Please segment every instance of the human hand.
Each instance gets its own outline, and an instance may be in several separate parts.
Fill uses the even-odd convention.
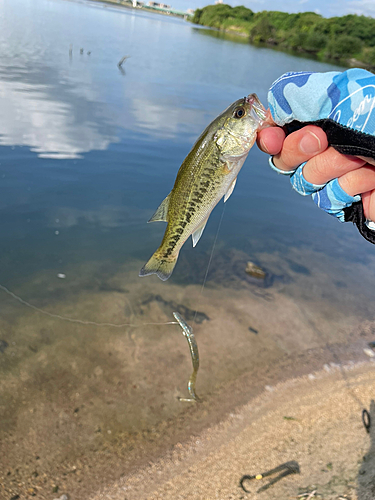
[[[317,185],[323,185],[336,178],[342,189],[350,196],[361,194],[365,217],[375,222],[375,167],[360,158],[340,153],[332,147],[329,147],[326,134],[321,128],[313,125],[308,125],[286,136],[283,128],[275,126],[263,129],[258,135],[257,142],[260,150],[273,156],[273,163],[279,169],[286,172],[294,170],[304,162],[303,175],[307,182]]]
[[[293,188],[303,195],[311,195],[317,205],[343,222],[350,221],[356,224],[362,236],[375,244],[375,221],[375,170],[372,165],[375,165],[375,76],[370,72],[360,69],[352,69],[345,72],[313,73],[308,72],[294,73],[287,73],[274,82],[268,94],[270,109],[275,126],[261,131],[258,137],[258,146],[272,156],[270,164],[276,171],[290,175]]]

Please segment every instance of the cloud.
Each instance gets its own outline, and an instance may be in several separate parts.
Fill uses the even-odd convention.
[[[346,3],[346,12],[355,14],[368,16],[375,17],[375,2],[372,0],[353,0]]]

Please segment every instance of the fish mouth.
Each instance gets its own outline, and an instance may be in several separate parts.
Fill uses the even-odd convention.
[[[255,93],[251,94],[250,94],[246,97],[246,101],[251,107],[252,114],[256,116],[253,117],[262,120],[260,121],[265,121],[267,117],[267,115],[266,110]]]

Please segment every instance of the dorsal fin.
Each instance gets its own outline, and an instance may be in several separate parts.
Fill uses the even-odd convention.
[[[170,196],[171,192],[162,202],[158,208],[148,222],[160,221],[167,222],[167,216],[169,205]]]

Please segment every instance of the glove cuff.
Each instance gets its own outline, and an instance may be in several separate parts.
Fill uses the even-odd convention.
[[[322,189],[326,184],[319,185],[310,183],[304,178],[303,173],[303,168],[307,162],[303,162],[291,176],[290,178],[292,186],[298,193],[304,196],[310,195]]]
[[[321,208],[328,213],[338,218],[341,222],[345,222],[346,220],[344,209],[351,206],[353,203],[360,202],[362,206],[360,195],[351,196],[346,193],[339,184],[338,179],[335,179],[327,183],[325,187],[312,195],[314,202]]]

